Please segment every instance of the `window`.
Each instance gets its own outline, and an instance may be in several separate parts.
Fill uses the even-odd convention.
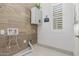
[[[63,25],[62,20],[63,15],[62,8],[63,10],[63,5],[62,4],[58,4],[58,5],[53,6],[53,29],[62,29]]]

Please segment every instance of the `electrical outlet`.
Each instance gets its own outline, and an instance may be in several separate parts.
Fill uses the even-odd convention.
[[[24,43],[26,43],[26,40],[24,40]]]

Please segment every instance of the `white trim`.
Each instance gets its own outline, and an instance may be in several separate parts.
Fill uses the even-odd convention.
[[[14,56],[22,56],[28,53],[32,52],[32,49],[28,48],[18,53],[13,55]]]

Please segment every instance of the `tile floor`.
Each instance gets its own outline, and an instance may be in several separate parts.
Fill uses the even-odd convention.
[[[69,56],[69,55],[56,51],[42,46],[36,45],[33,46],[33,51],[29,53],[24,55],[25,56]]]

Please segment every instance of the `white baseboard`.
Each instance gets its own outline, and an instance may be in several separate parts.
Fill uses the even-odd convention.
[[[33,51],[32,50],[31,48],[28,48],[24,50],[19,52],[18,53],[13,55],[14,56],[24,56],[24,55],[29,53]]]
[[[60,48],[53,47],[46,45],[39,43],[37,44],[40,46],[41,46],[52,49],[53,50],[55,50],[62,53],[66,54],[70,56],[73,56],[74,55],[72,51],[65,50]]]

